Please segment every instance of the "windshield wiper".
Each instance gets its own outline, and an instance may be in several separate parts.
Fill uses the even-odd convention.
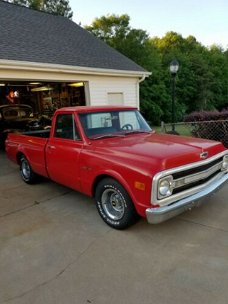
[[[130,130],[123,133],[126,135],[132,134],[145,133],[149,134],[153,133],[153,130]]]
[[[106,138],[119,137],[123,137],[126,135],[122,134],[115,134],[109,133],[111,134],[105,134],[97,136],[90,138],[90,139],[94,140]]]
[[[127,135],[132,134],[145,133],[150,134],[154,132],[153,130],[149,131],[150,130],[128,130],[130,131],[126,131],[123,133],[119,134],[115,134],[111,133],[98,135],[93,137],[90,137],[90,139],[94,140],[107,138],[118,137],[125,137]]]

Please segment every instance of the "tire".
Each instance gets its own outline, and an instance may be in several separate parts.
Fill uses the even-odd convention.
[[[115,180],[111,178],[106,178],[99,182],[96,188],[95,195],[96,205],[99,213],[104,222],[113,228],[121,230],[126,228],[136,223],[139,218],[139,216],[136,211],[131,199],[128,194],[124,187]]]
[[[28,161],[25,156],[22,156],[20,159],[20,173],[23,180],[25,182],[28,184],[35,184],[33,183],[37,182],[38,176],[36,173],[34,173]]]

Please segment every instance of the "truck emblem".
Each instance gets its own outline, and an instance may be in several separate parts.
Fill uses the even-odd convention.
[[[203,159],[207,158],[208,156],[208,152],[203,152],[200,154],[200,158]]]

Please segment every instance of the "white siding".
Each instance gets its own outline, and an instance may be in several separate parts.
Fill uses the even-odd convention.
[[[109,104],[109,99],[108,97],[110,93],[113,94],[117,93],[123,95],[123,104],[125,105],[138,107],[139,102],[138,97],[138,78],[108,77],[98,76],[100,77],[92,77],[89,79],[90,101],[90,105],[104,105]]]
[[[108,93],[108,104],[111,105],[123,105],[124,103],[124,97],[123,92],[120,93],[116,92],[114,93]]]

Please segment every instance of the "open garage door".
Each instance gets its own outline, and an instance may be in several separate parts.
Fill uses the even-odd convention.
[[[34,113],[41,115],[45,115],[51,117],[56,109],[63,107],[72,106],[81,106],[86,105],[86,97],[85,91],[86,83],[81,81],[77,81],[68,83],[64,82],[51,82],[23,81],[14,81],[0,80],[0,105],[9,104],[23,104],[30,105],[33,109]]]

